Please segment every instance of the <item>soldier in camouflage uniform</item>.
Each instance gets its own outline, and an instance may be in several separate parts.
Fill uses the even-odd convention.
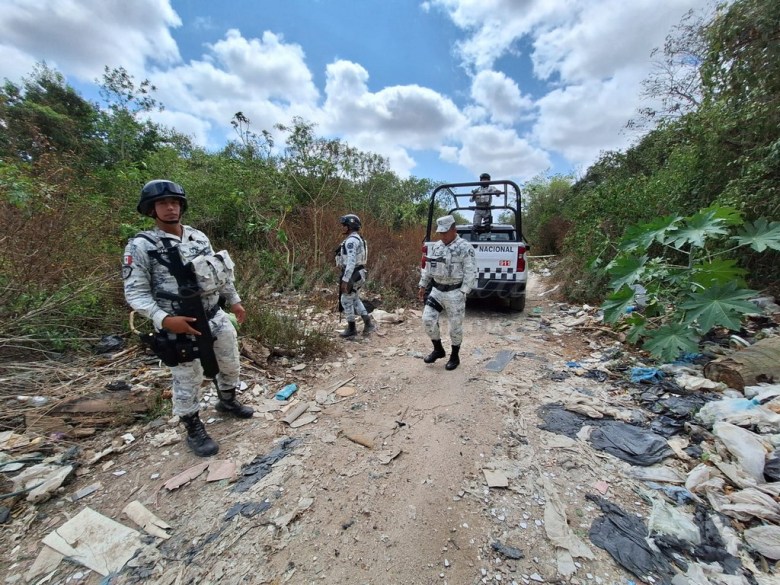
[[[476,235],[478,231],[489,230],[492,224],[492,214],[491,207],[493,195],[501,193],[498,189],[488,183],[492,179],[488,173],[482,173],[480,176],[481,186],[473,190],[470,200],[476,203],[476,209],[474,213],[471,232],[472,240],[476,240]]]
[[[339,218],[345,237],[336,252],[336,266],[342,269],[339,289],[340,295],[340,303],[347,321],[347,326],[339,335],[344,338],[351,338],[357,334],[356,325],[356,315],[360,316],[364,323],[363,335],[367,336],[376,329],[374,324],[359,296],[359,291],[366,281],[367,244],[358,233],[362,226],[359,216],[352,214],[347,214]]]
[[[224,251],[215,255],[208,238],[204,233],[181,223],[181,218],[187,207],[186,193],[180,185],[166,180],[153,180],[143,186],[137,211],[155,219],[155,227],[130,239],[124,252],[123,275],[125,296],[129,305],[140,314],[152,320],[155,329],[191,336],[201,335],[192,325],[197,320],[191,315],[183,314],[175,297],[179,292],[179,283],[166,264],[170,254],[180,253],[183,265],[194,260],[193,265],[207,263],[224,267],[223,273],[212,279],[211,285],[201,286],[201,299],[214,341],[213,350],[220,369],[214,381],[218,392],[217,410],[241,418],[251,418],[254,410],[239,403],[235,396],[239,381],[239,355],[236,330],[227,315],[219,306],[220,295],[224,298],[238,322],[243,323],[246,314],[233,282],[232,262]],[[187,443],[196,454],[203,457],[217,454],[219,447],[208,435],[200,418],[198,392],[203,380],[203,369],[199,358],[170,367],[172,378],[173,413],[178,416],[188,431]]]
[[[424,363],[431,363],[446,356],[441,340],[439,322],[442,312],[445,312],[449,322],[449,331],[452,344],[450,358],[444,367],[448,370],[453,370],[459,366],[459,351],[462,341],[466,296],[474,286],[477,276],[474,248],[457,234],[454,219],[451,214],[437,219],[437,233],[441,234],[441,240],[434,243],[429,251],[419,284],[418,297],[425,302],[422,318],[425,331],[432,341],[434,351],[424,358]],[[430,282],[433,286],[426,299],[425,294]]]

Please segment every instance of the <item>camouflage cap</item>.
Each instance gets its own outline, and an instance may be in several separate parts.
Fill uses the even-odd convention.
[[[440,233],[447,232],[455,224],[455,220],[453,216],[449,215],[438,218],[436,222],[437,224],[436,232]]]

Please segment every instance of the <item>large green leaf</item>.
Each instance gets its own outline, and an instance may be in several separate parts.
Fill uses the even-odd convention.
[[[755,291],[738,288],[735,283],[728,283],[724,285],[714,285],[701,292],[689,294],[690,299],[679,306],[686,311],[686,323],[697,321],[702,333],[706,333],[714,327],[720,325],[732,330],[739,330],[742,315],[758,312],[756,305],[746,300],[755,295]]]
[[[708,209],[697,213],[687,218],[683,226],[677,229],[671,230],[666,237],[665,243],[670,243],[677,248],[681,248],[687,244],[697,247],[704,247],[705,242],[708,237],[729,234],[725,226],[728,222],[714,210]]]
[[[730,282],[738,283],[743,286],[744,280],[743,278],[747,271],[739,267],[736,260],[728,259],[730,260],[715,260],[708,262],[694,265],[690,272],[690,280],[704,288],[708,288],[714,284],[724,285]]]
[[[638,257],[631,255],[622,255],[615,258],[610,264],[607,270],[608,274],[612,277],[610,284],[614,290],[618,290],[624,285],[631,285],[639,279],[643,272],[643,268],[647,260],[647,256]]]
[[[733,207],[725,206],[721,206],[714,204],[702,210],[702,213],[707,213],[715,220],[731,226],[740,225],[744,222],[741,211]]]
[[[625,321],[632,326],[631,327],[626,334],[626,340],[632,344],[637,344],[641,338],[645,336],[647,331],[646,326],[647,320],[640,314],[636,313],[632,313]]]
[[[768,223],[765,218],[759,218],[755,223],[747,222],[741,231],[730,239],[737,241],[741,245],[749,245],[754,251],[761,252],[768,248],[780,251],[780,222],[774,222]]]
[[[606,322],[613,323],[625,315],[627,307],[631,306],[634,298],[634,291],[625,285],[618,290],[609,295],[602,305],[602,309],[604,312],[604,318]]]
[[[679,357],[682,353],[696,353],[698,350],[698,336],[688,325],[676,323],[663,326],[656,330],[652,331],[646,332],[647,338],[642,347],[655,357],[663,361],[673,361]]]
[[[681,218],[679,215],[671,215],[665,217],[659,218],[651,222],[643,224],[631,226],[627,229],[619,247],[622,251],[627,252],[639,250],[646,251],[652,243],[656,242],[663,243],[666,235],[670,230],[674,229]]]

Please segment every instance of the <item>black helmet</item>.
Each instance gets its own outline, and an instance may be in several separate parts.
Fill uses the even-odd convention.
[[[142,214],[148,216],[152,209],[156,200],[168,197],[175,197],[181,201],[181,213],[183,214],[187,208],[187,200],[185,191],[179,184],[166,180],[159,179],[147,182],[142,188],[139,202],[137,206],[137,211]]]
[[[491,177],[488,173],[482,173],[479,178],[481,179],[479,180],[484,180],[488,181],[492,178]]]
[[[360,230],[362,226],[361,221],[357,215],[352,214],[348,214],[340,217],[339,220],[340,224],[346,226],[351,230]]]

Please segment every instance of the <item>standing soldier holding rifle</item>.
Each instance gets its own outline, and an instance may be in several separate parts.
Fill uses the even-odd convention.
[[[226,251],[214,252],[205,234],[180,222],[187,207],[187,198],[184,190],[179,184],[166,180],[153,180],[143,186],[137,208],[138,212],[155,220],[155,228],[138,234],[129,241],[124,253],[123,270],[124,289],[127,302],[134,310],[153,321],[155,333],[142,336],[142,340],[169,366],[172,376],[173,413],[179,416],[187,431],[187,443],[196,455],[204,457],[217,454],[219,447],[208,435],[200,418],[198,392],[204,376],[212,378],[217,388],[218,398],[216,409],[240,418],[251,418],[254,410],[239,403],[236,397],[240,365],[236,330],[219,304],[220,296],[224,298],[240,324],[246,315],[234,285],[232,261]]]

